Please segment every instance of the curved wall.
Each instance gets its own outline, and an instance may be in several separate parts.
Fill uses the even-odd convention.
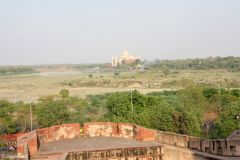
[[[18,155],[23,155],[23,148],[24,144],[28,145],[30,155],[35,155],[39,146],[42,143],[46,143],[60,140],[76,138],[82,136],[97,137],[95,136],[114,137],[119,137],[132,139],[142,141],[156,141],[170,146],[183,148],[212,154],[224,156],[240,156],[240,142],[236,140],[223,139],[219,140],[206,140],[195,137],[156,130],[148,129],[134,124],[124,123],[100,122],[93,122],[89,123],[85,123],[81,127],[79,123],[71,124],[66,124],[39,129],[21,136],[17,139],[18,145]]]

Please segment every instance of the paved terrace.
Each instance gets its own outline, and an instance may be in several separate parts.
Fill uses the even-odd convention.
[[[148,142],[138,141],[114,137],[80,137],[82,138],[75,139],[71,139],[46,143],[47,144],[41,144],[39,149],[38,154],[43,155],[59,153],[71,152],[84,151],[91,151],[102,150],[113,149],[134,148],[139,148],[144,147],[142,148],[162,146],[157,142]]]
[[[175,147],[170,145],[162,144],[158,142],[153,141],[147,142],[121,138],[113,137],[83,137],[76,139],[72,139],[57,141],[41,144],[37,155],[34,159],[45,160],[65,160],[65,156],[69,153],[72,152],[93,151],[107,150],[114,149],[125,149],[138,148],[163,147],[163,146],[169,149],[176,150],[180,151],[181,152],[197,154],[206,157],[214,159],[225,160],[239,160],[239,158],[233,157],[223,157],[206,153],[195,151],[191,151],[187,149],[179,147]],[[173,157],[177,159],[179,158],[177,157]]]
[[[67,154],[68,153],[72,152],[93,151],[107,150],[116,149],[123,149],[140,148],[157,147],[161,147],[160,143],[156,142],[147,142],[139,141],[128,139],[113,137],[83,137],[76,139],[72,139],[57,141],[41,144],[37,155],[32,159],[36,159],[43,160],[41,159],[48,160],[55,160],[59,159],[63,160]]]
[[[137,150],[137,156],[147,150],[146,156],[149,153],[159,153],[164,160],[195,160],[199,158],[224,160],[233,159],[239,159],[240,154],[239,139],[234,138],[217,140],[204,140],[194,137],[172,133],[148,129],[143,127],[132,124],[124,123],[98,122],[93,122],[91,123],[84,123],[83,127],[78,124],[64,124],[36,130],[25,134],[17,138],[17,152],[19,157],[23,157],[26,155],[26,151],[29,153],[31,158],[46,159],[63,159],[60,157],[64,157],[68,156],[68,160],[81,156],[82,152],[95,156],[95,152],[107,153],[111,150],[117,149],[128,157],[131,150]],[[58,158],[49,157],[53,155]],[[83,133],[79,132],[83,129]],[[28,149],[24,149],[27,145]]]

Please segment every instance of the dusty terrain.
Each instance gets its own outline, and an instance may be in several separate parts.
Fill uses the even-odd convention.
[[[163,71],[158,71],[150,71],[144,72],[136,71],[122,72],[117,74],[114,72],[80,72],[76,71],[62,72],[43,72],[35,74],[7,76],[0,76],[0,99],[6,99],[14,102],[19,101],[28,101],[30,96],[35,100],[42,96],[53,95],[58,94],[61,89],[65,88],[69,90],[71,95],[81,97],[92,94],[100,94],[109,92],[124,91],[129,91],[135,89],[143,93],[153,92],[154,91],[171,90],[180,89],[191,83],[198,83],[198,84],[219,86],[227,88],[239,88],[240,82],[240,72],[230,72],[226,70],[195,70],[173,71],[167,74],[163,73]]]

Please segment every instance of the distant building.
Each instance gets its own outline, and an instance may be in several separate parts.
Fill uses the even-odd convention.
[[[113,56],[112,59],[112,67],[114,67],[118,66],[118,60],[116,56]]]
[[[129,65],[135,63],[137,61],[141,62],[142,61],[140,57],[141,56],[134,56],[129,54],[128,51],[124,51],[121,55],[117,57],[118,56],[112,56],[112,67],[115,67],[119,65],[125,64]]]

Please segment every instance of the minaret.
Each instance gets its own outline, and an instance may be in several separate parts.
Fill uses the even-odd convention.
[[[112,67],[116,67],[118,64],[118,60],[116,56],[112,56]]]
[[[112,55],[112,68],[114,65],[114,59]]]
[[[115,65],[113,66],[117,66],[118,64],[118,60],[116,56],[115,57]]]

